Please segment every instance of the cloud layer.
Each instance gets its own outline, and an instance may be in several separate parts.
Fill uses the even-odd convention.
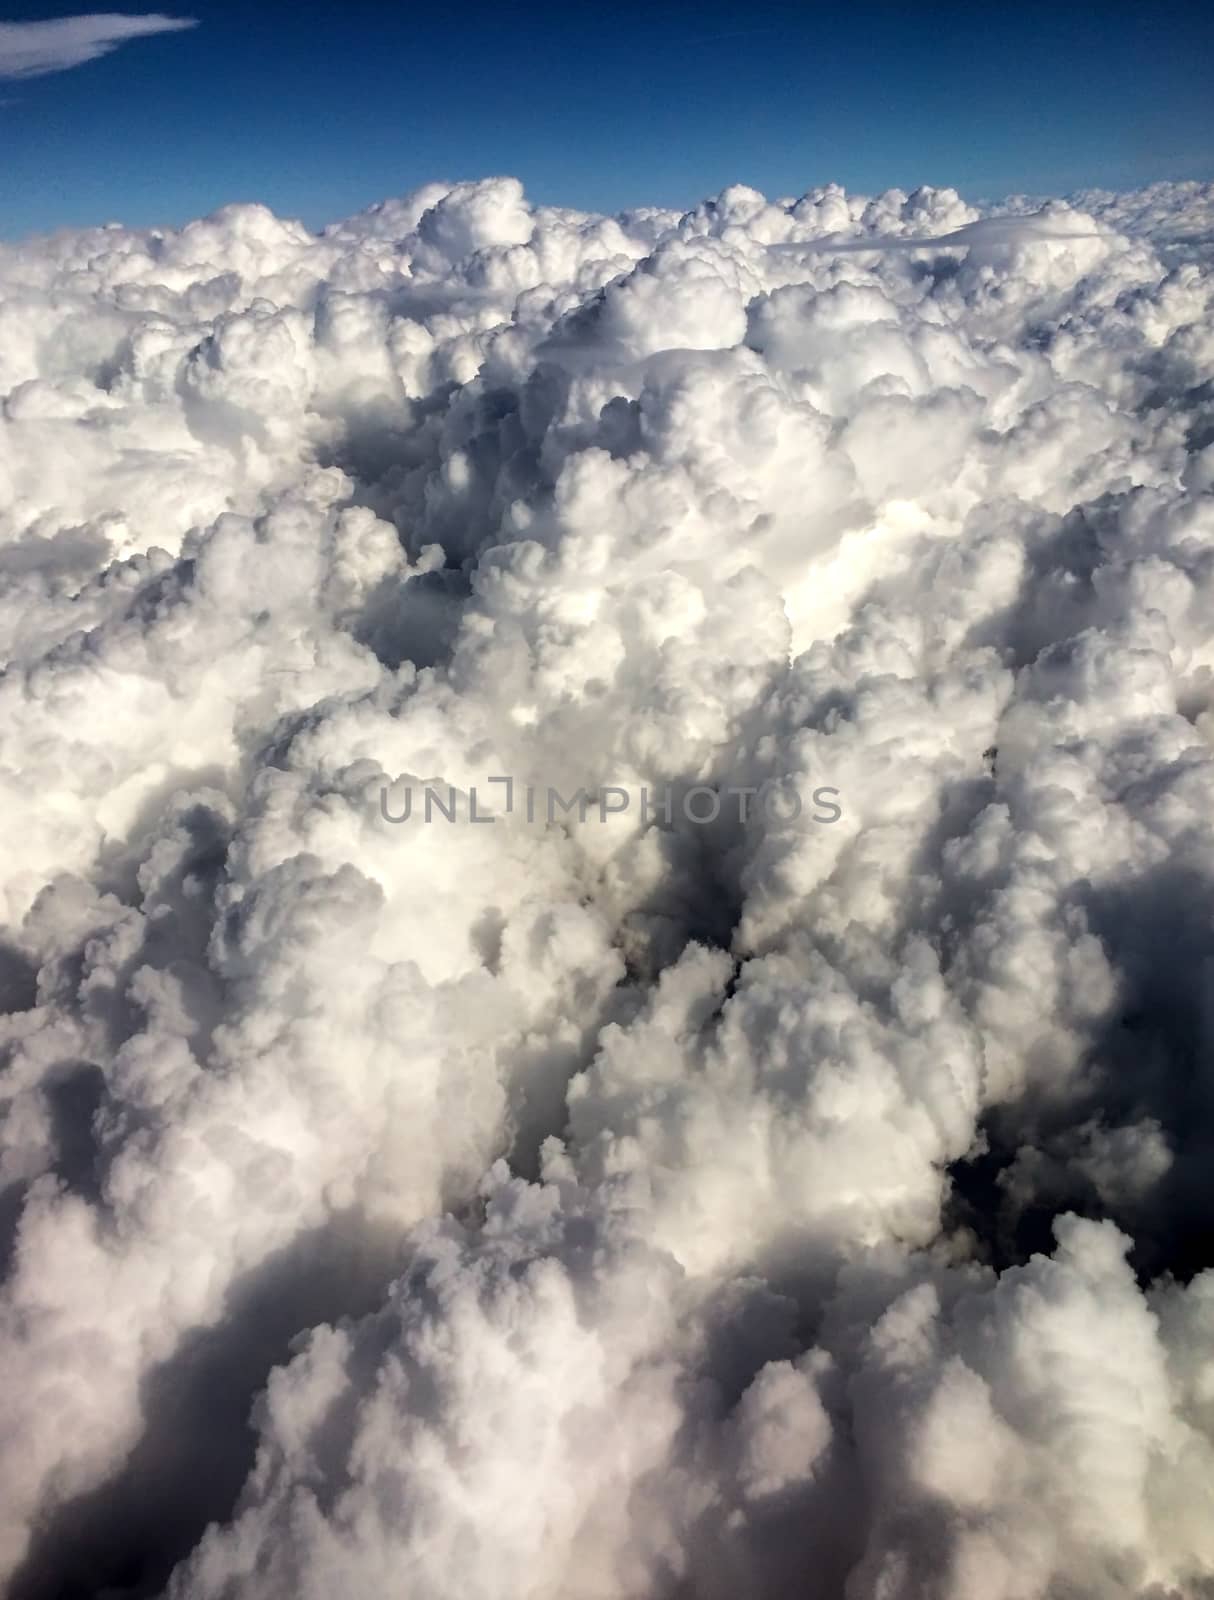
[[[1180,1600],[1214,1593],[1214,1316],[1210,979],[1214,969],[1214,429],[1207,190],[1188,185],[980,215],[947,189],[772,201],[738,186],[685,214],[646,210],[609,218],[530,205],[513,179],[425,187],[315,235],[258,207],[231,207],[172,234],[105,228],[0,249],[0,811],[3,826],[0,1380],[12,1415],[0,1446],[0,1567],[23,1600],[70,1594],[216,1600],[408,1593],[465,1600],[773,1600],[812,1591],[843,1600]],[[692,825],[679,801],[690,791],[775,786],[802,811],[759,804]],[[386,822],[380,808],[429,782],[460,797],[458,820]],[[593,796],[587,816],[527,817],[526,787]],[[669,815],[598,811],[604,785],[673,799]],[[838,791],[838,821],[812,820],[820,786]],[[496,821],[466,820],[472,786]]]

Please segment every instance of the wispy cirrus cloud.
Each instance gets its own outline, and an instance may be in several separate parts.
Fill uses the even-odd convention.
[[[109,54],[129,39],[196,27],[198,20],[157,14],[132,15],[111,13],[95,13],[31,22],[0,23],[0,79],[30,78],[62,71]]]

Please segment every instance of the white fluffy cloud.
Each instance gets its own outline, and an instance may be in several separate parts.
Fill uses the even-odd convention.
[[[468,1600],[780,1599],[812,1588],[852,1600],[1184,1600],[1214,1593],[1214,1320],[1210,975],[1214,970],[1214,473],[1207,190],[1189,185],[979,214],[947,189],[856,198],[833,186],[784,202],[736,186],[691,211],[596,215],[531,206],[514,179],[424,188],[315,235],[258,207],[232,207],[171,234],[103,228],[0,249],[0,956],[1,1375],[10,1421],[0,1443],[0,1564],[16,1597],[172,1595],[172,1600],[411,1593]],[[421,815],[424,783],[458,790],[457,821]],[[587,814],[545,819],[546,790],[592,795]]]
[[[20,79],[42,76],[72,68],[111,53],[129,39],[196,27],[196,20],[155,14],[130,15],[117,13],[97,13],[26,22],[0,23],[0,79]]]

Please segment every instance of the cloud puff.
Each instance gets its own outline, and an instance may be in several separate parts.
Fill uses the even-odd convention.
[[[0,877],[0,1377],[11,1412],[0,1450],[0,1563],[15,1597],[154,1595],[193,1600],[398,1591],[481,1600],[842,1595],[851,1600],[1188,1600],[1214,1593],[1210,975],[1214,968],[1214,495],[1207,185],[977,211],[947,189],[855,197],[832,185],[784,202],[738,185],[688,211],[598,215],[531,205],[515,179],[429,186],[314,234],[257,206],[233,206],[171,233],[101,228],[0,248],[0,825],[11,842]],[[547,790],[588,800],[547,816]],[[425,819],[426,787],[455,810]]]
[[[129,15],[117,13],[98,13],[27,22],[0,23],[0,79],[17,79],[37,77],[72,68],[110,53],[129,39],[196,27],[196,19],[172,17],[160,14]]]

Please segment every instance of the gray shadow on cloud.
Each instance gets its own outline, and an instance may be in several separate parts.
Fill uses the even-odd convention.
[[[142,1600],[161,1591],[175,1565],[195,1546],[209,1522],[228,1519],[253,1462],[256,1442],[249,1416],[271,1369],[289,1357],[295,1336],[321,1323],[364,1316],[378,1306],[387,1283],[400,1265],[398,1235],[377,1231],[349,1216],[305,1233],[232,1286],[221,1323],[188,1334],[173,1356],[150,1374],[142,1386],[143,1432],[121,1469],[99,1488],[59,1506],[38,1529],[31,1549],[10,1589],[10,1600],[91,1600],[120,1591],[126,1600]]]
[[[1209,1181],[1214,1145],[1210,1132],[1214,1085],[1208,1066],[1214,1034],[1214,931],[1207,909],[1214,901],[1214,884],[1180,862],[1166,862],[1125,884],[1098,887],[1080,880],[1059,910],[1080,911],[1087,927],[1098,937],[1121,980],[1123,999],[1116,1015],[1094,1033],[1078,1078],[1064,1085],[1035,1085],[1012,1102],[990,1108],[981,1119],[982,1148],[949,1168],[953,1186],[947,1226],[965,1225],[975,1233],[988,1260],[1001,1271],[1049,1248],[1053,1220],[1062,1210],[1113,1222],[1135,1238],[1131,1261],[1144,1284],[1167,1273],[1184,1282],[1214,1264],[1214,1198]],[[1147,1138],[1163,1136],[1171,1161],[1145,1182],[1134,1183],[1134,1159]],[[1089,1161],[1098,1141],[1112,1158],[1098,1182]]]

